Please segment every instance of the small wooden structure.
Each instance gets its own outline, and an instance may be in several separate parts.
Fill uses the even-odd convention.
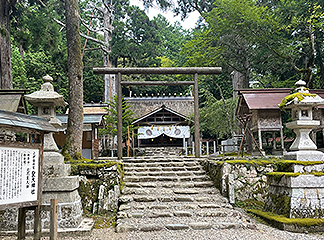
[[[19,208],[18,227],[18,239],[25,239],[25,223],[27,210],[34,210],[34,239],[40,239],[41,235],[41,228],[40,213],[42,189],[42,174],[44,137],[44,133],[56,132],[56,129],[49,123],[45,119],[34,116],[0,110],[0,187],[0,210],[4,210],[10,208]]]
[[[99,136],[98,129],[104,126],[103,114],[84,114],[83,119],[83,130],[82,149],[82,153],[83,157],[90,159],[98,159],[99,153]],[[66,131],[68,119],[68,115],[57,115],[56,117],[61,121],[62,125],[59,129],[58,127],[59,132],[54,134],[55,141],[59,146],[63,146],[65,141],[66,135]]]
[[[240,96],[239,101],[236,112],[236,116],[244,117],[251,114],[251,120],[248,126],[252,133],[257,132],[258,136],[259,146],[262,151],[262,132],[271,132],[273,136],[273,146],[274,150],[277,149],[276,144],[276,132],[279,132],[280,136],[281,144],[281,149],[284,150],[283,133],[283,129],[281,117],[281,111],[278,106],[283,98],[290,94],[291,89],[287,88],[281,89],[246,89],[238,90]]]
[[[194,85],[194,118],[195,140],[195,156],[200,158],[200,143],[199,120],[199,110],[198,87],[198,74],[208,75],[212,75],[221,74],[222,70],[220,67],[204,67],[182,68],[113,68],[103,67],[101,68],[94,68],[93,71],[96,74],[116,74],[117,86],[117,131],[117,151],[118,159],[121,159],[123,154],[122,153],[122,85],[126,86],[133,85],[143,85],[141,86],[150,85]],[[165,75],[170,74],[183,74],[187,75],[192,74],[194,77],[194,81],[170,82],[161,81],[147,82],[148,81],[142,82],[122,81],[122,74],[130,75],[133,74],[144,74],[148,75],[153,74]]]

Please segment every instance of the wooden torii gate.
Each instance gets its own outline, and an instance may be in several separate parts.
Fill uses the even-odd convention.
[[[93,68],[93,72],[96,74],[116,74],[117,76],[116,80],[117,90],[117,153],[118,159],[122,159],[122,85],[126,86],[135,85],[139,85],[143,86],[148,85],[194,85],[194,113],[195,147],[195,157],[200,157],[200,148],[199,117],[199,109],[198,86],[198,74],[207,75],[212,75],[221,74],[223,68],[219,67],[197,67],[175,68],[113,68],[104,67],[100,68]],[[146,75],[155,74],[162,75],[173,74],[171,75],[180,74],[186,75],[193,74],[194,76],[194,81],[177,81],[173,82],[159,81],[122,81],[122,74],[127,75],[138,74],[142,74]]]

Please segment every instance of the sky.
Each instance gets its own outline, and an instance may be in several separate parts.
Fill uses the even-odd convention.
[[[180,23],[184,29],[189,29],[194,28],[199,16],[199,14],[197,11],[190,14],[189,15],[184,21],[182,21],[180,16],[174,17],[172,11],[168,11],[166,12],[160,11],[160,9],[155,5],[154,7],[149,9],[148,12],[146,9],[146,13],[150,19],[152,19],[159,14],[163,15],[172,25],[175,21],[181,22]],[[130,0],[130,4],[133,5],[139,6],[141,8],[140,9],[144,10],[143,3],[142,5],[142,1],[138,0]]]

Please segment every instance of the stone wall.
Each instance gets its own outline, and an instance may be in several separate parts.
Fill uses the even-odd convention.
[[[82,205],[84,213],[96,213],[100,214],[104,213],[108,211],[116,211],[118,206],[118,199],[120,191],[121,179],[122,174],[123,176],[123,168],[121,164],[116,162],[110,161],[99,161],[97,162],[83,163],[79,163],[71,164],[71,169],[72,175],[79,175],[80,182],[78,191],[81,198]]]
[[[231,203],[253,201],[263,203],[265,202],[268,192],[267,176],[265,175],[269,172],[273,172],[276,167],[273,161],[269,160],[232,160],[228,158],[224,160],[216,159],[218,160],[200,160],[206,171],[213,180],[224,196],[228,197]]]

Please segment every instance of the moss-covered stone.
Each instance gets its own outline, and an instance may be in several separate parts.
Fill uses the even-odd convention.
[[[267,173],[268,178],[269,177],[272,177],[276,182],[280,182],[280,181],[283,176],[288,177],[297,177],[303,174],[304,173],[300,173],[284,172],[269,172],[271,173]]]
[[[324,164],[324,161],[304,161],[286,160],[280,160],[276,162],[275,163],[278,172],[290,172],[294,170],[292,169],[294,165],[311,166],[317,165],[320,164]]]
[[[290,216],[291,200],[291,199],[289,196],[283,195],[269,194],[268,197],[268,202],[270,199],[271,204],[269,204],[269,202],[266,204],[264,210],[266,211],[270,211],[275,213],[281,215],[288,217]]]
[[[260,210],[252,209],[251,209],[247,211],[254,214],[255,214],[265,219],[281,223],[295,225],[303,227],[309,227],[313,226],[324,225],[324,219],[303,218],[289,218],[283,215],[273,214],[275,213],[269,212],[264,212]]]
[[[87,176],[85,177],[81,177],[82,181],[80,181],[79,187],[78,191],[81,198],[83,209],[86,214],[91,214],[94,210],[94,206],[98,203],[99,199],[98,200],[99,190],[100,186],[104,186],[104,190],[103,195],[108,197],[108,191],[113,189],[115,185],[119,185],[120,191],[124,185],[123,179],[124,175],[123,164],[115,161],[97,161],[87,160],[85,161],[74,161],[71,164],[71,169],[72,175]],[[116,169],[111,167],[116,166]]]
[[[283,98],[280,104],[279,103],[279,108],[284,108],[287,104],[288,103],[292,101],[293,101],[296,97],[298,102],[303,100],[306,96],[311,97],[315,98],[314,97],[318,94],[304,93],[300,92],[296,92],[296,93],[291,94]]]

